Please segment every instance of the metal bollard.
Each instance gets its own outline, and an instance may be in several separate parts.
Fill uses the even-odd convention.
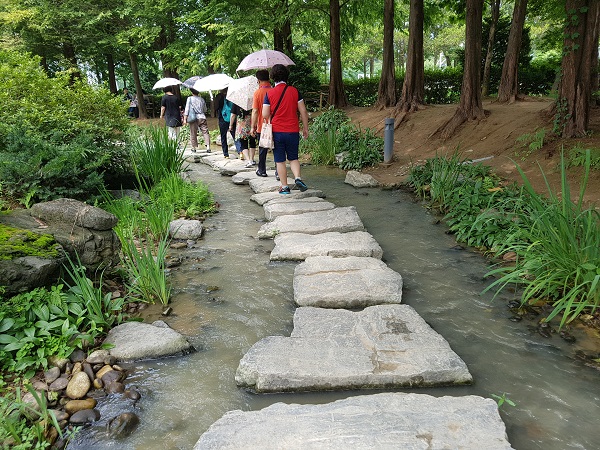
[[[384,163],[386,164],[391,163],[393,156],[394,132],[395,118],[386,118],[385,121],[384,144]]]

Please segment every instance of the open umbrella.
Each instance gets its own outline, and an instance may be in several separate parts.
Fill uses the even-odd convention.
[[[252,53],[245,57],[236,69],[238,71],[245,71],[255,69],[265,69],[273,67],[276,64],[281,64],[286,66],[295,64],[289,57],[280,51],[263,49],[259,51]]]
[[[226,98],[240,107],[245,110],[249,110],[252,108],[253,96],[259,85],[258,80],[254,75],[249,76],[237,79],[233,79],[229,84],[228,90]]]
[[[169,86],[173,86],[182,84],[183,83],[179,80],[175,78],[171,78],[167,77],[168,78],[163,78],[157,81],[153,87],[153,89],[161,89]]]
[[[200,79],[204,77],[200,76],[192,76],[184,81],[182,84],[185,87],[189,88],[193,88],[194,83]]]
[[[193,86],[194,89],[200,92],[219,90],[223,89],[228,86],[233,79],[225,74],[211,74],[196,81]]]

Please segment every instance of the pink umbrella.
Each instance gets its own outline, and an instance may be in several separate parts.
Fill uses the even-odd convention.
[[[244,58],[235,71],[244,71],[256,69],[265,69],[273,67],[276,64],[281,64],[287,66],[295,64],[289,57],[280,51],[263,49],[250,54]]]

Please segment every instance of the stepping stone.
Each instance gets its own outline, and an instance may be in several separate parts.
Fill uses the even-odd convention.
[[[241,172],[237,174],[232,177],[232,183],[240,185],[248,185],[250,180],[262,178],[263,179],[267,177],[260,177],[256,175],[256,167],[255,165],[253,171]],[[274,171],[267,171],[268,176],[274,179],[275,173]]]
[[[335,258],[327,256],[317,256],[308,258],[296,267],[293,280],[294,300],[299,306],[311,306],[325,308],[359,308],[381,304],[400,304],[402,299],[402,277],[379,259],[358,257]]]
[[[257,411],[230,411],[210,426],[197,442],[193,450],[282,449],[292,450],[303,449],[335,450],[342,449],[364,450],[419,449],[471,449],[504,450],[512,449],[506,434],[506,428],[499,414],[497,405],[493,400],[471,395],[458,397],[435,397],[423,394],[407,393],[382,393],[370,395],[361,395],[324,404],[291,404],[277,403]]]
[[[264,205],[265,217],[267,220],[271,221],[280,216],[289,215],[294,215],[309,212],[324,211],[333,209],[337,206],[331,202],[327,202],[318,197],[310,197],[299,200],[297,199],[285,199],[285,201],[278,201],[274,200]]]
[[[249,184],[252,191],[258,194],[268,192],[272,192],[274,191],[278,193],[279,187],[281,186],[281,182],[276,180],[274,177],[256,177],[256,179],[250,180]],[[291,189],[295,189],[294,179],[288,178],[288,184]]]
[[[381,259],[383,255],[383,251],[372,235],[364,231],[356,231],[347,233],[329,232],[316,235],[312,235],[301,233],[284,233],[276,236],[274,240],[275,246],[270,255],[270,260],[274,261],[295,260],[304,260],[308,257],[313,256],[321,256],[344,257],[349,256],[370,257]]]
[[[258,239],[270,239],[277,235],[285,233],[294,232],[308,234],[318,234],[328,232],[337,232],[344,233],[364,230],[364,226],[354,206],[338,208],[323,211],[309,212],[301,214],[280,216],[271,222],[265,224],[258,230]]]
[[[292,190],[290,195],[282,195],[275,191],[261,193],[252,195],[250,199],[251,200],[262,206],[266,203],[275,199],[302,199],[312,197],[320,197],[324,199],[325,195],[321,190],[309,189],[303,193],[298,190]]]
[[[427,387],[470,384],[473,380],[465,363],[454,353],[445,339],[437,333],[408,305],[381,305],[369,307],[357,313],[343,309],[328,309],[309,307],[298,308],[294,315],[294,328],[290,337],[270,336],[263,339],[250,348],[240,362],[235,377],[237,384],[257,392],[317,391],[361,389],[392,389],[408,387]]]

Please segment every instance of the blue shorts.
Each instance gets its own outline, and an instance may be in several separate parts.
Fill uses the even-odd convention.
[[[298,153],[300,138],[299,132],[273,132],[274,150],[273,148],[274,161],[277,163],[285,162],[286,160],[291,161],[298,160]]]

